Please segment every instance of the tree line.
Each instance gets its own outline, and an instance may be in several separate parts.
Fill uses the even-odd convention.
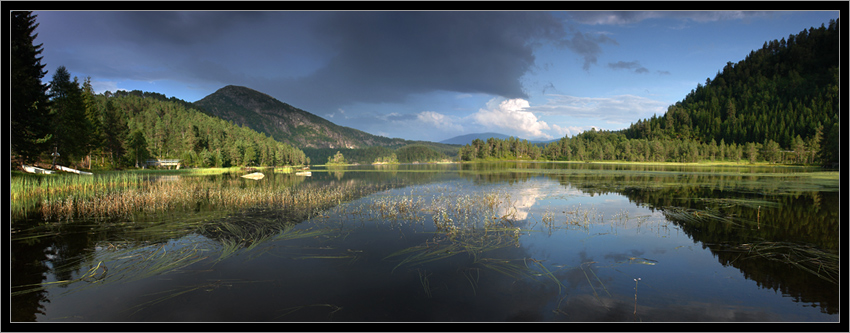
[[[327,161],[336,164],[356,163],[361,164],[384,163],[411,163],[418,162],[422,163],[446,161],[453,158],[445,154],[434,147],[424,144],[415,143],[393,149],[388,147],[378,146],[351,149],[325,148],[304,148],[303,150],[308,159],[312,161]]]
[[[192,167],[264,166],[309,164],[309,161],[302,151],[250,129],[205,114],[193,108],[191,103],[159,94],[135,90],[130,92],[123,91],[94,94],[89,77],[81,81],[76,77],[72,78],[65,66],[59,66],[47,84],[40,82],[46,74],[39,54],[43,51],[42,44],[34,44],[36,23],[32,12],[12,12],[12,49],[11,78],[12,82],[11,135],[12,154],[21,164],[55,158],[58,164],[89,168],[93,167],[110,168],[139,167],[149,159],[180,159],[182,165]]]
[[[664,116],[640,120],[624,130],[614,131],[587,131],[571,138],[567,137],[543,146],[514,138],[477,140],[459,149],[460,160],[493,159],[604,160],[693,162],[705,160],[758,161],[831,165],[839,163],[839,116],[838,19],[830,21],[828,27],[811,28],[785,38],[768,42],[759,50],[753,51],[742,61],[736,64],[729,62],[713,79],[707,78],[705,85],[699,84],[682,101],[670,106]]]
[[[624,133],[617,131],[603,131],[589,130],[573,137],[565,137],[557,141],[546,144],[532,143],[512,137],[505,139],[488,138],[487,140],[476,139],[471,143],[461,147],[459,153],[461,161],[488,160],[540,160],[563,161],[619,161],[642,162],[679,162],[690,163],[702,161],[726,161],[754,163],[760,161],[775,163],[815,163],[824,150],[819,147],[820,137],[818,133],[808,142],[800,140],[795,142],[792,150],[786,150],[770,139],[766,144],[749,142],[744,144],[728,143],[723,139],[718,143],[712,139],[708,144],[692,139],[668,138],[646,139],[629,139]]]

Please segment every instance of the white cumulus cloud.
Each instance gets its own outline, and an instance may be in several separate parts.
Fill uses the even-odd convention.
[[[530,106],[527,100],[521,99],[510,99],[500,101],[497,97],[488,102],[486,108],[482,108],[477,112],[471,115],[472,119],[479,124],[486,127],[497,127],[517,132],[522,136],[533,138],[541,138],[551,139],[552,136],[542,131],[551,129],[551,127],[544,121],[538,119],[536,115],[528,110]]]

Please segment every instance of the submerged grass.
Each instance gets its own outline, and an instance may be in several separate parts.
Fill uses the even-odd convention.
[[[742,252],[744,260],[761,258],[786,264],[793,266],[812,274],[824,280],[834,284],[839,284],[840,268],[840,255],[836,252],[824,251],[811,245],[791,242],[782,242],[761,241],[753,243],[736,245],[732,246],[728,250]]]
[[[724,207],[740,206],[749,208],[770,207],[778,207],[779,203],[772,201],[767,200],[751,199],[729,198],[695,198],[694,200]]]
[[[129,282],[169,273],[189,266],[207,259],[208,249],[203,247],[204,243],[196,243],[189,245],[170,243],[147,245],[126,244],[98,246],[101,250],[83,255],[53,269],[54,274],[62,276],[66,275],[73,276],[79,268],[88,266],[87,271],[72,279],[19,286],[12,287],[12,295],[14,296],[60,286],[68,289],[63,293],[70,293],[80,291],[100,284],[120,282]]]
[[[687,223],[696,224],[716,221],[740,227],[745,225],[754,223],[753,221],[737,218],[721,212],[715,208],[699,209],[686,208],[682,207],[669,206],[663,208],[663,214],[670,219]]]
[[[588,283],[592,290],[594,297],[601,303],[603,307],[608,308],[606,304],[602,300],[596,290],[590,278],[587,274],[587,271],[590,271],[606,293],[610,297],[612,297],[605,286],[590,266],[596,262],[591,261],[583,263],[579,266],[586,278]],[[588,266],[587,270],[583,267]]]
[[[270,282],[268,281],[246,281],[227,279],[226,280],[218,279],[214,280],[210,280],[196,285],[180,287],[153,293],[144,296],[160,296],[156,298],[136,305],[127,309],[127,311],[134,310],[130,315],[130,317],[141,311],[150,307],[177,297],[197,291],[212,292],[221,288],[229,288],[236,284],[254,283],[263,282]]]

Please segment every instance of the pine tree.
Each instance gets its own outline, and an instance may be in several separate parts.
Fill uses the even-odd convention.
[[[35,45],[34,41],[38,34],[34,32],[38,25],[35,21],[36,16],[29,12],[13,11],[11,17],[10,82],[14,83],[9,87],[11,100],[10,119],[10,140],[12,154],[18,155],[25,164],[33,161],[42,153],[48,150],[52,136],[50,130],[51,118],[49,110],[49,100],[47,95],[48,85],[42,84],[41,80],[47,72],[43,70],[45,65],[41,63],[42,44]]]
[[[796,161],[799,163],[803,163],[805,160],[806,150],[805,152],[806,145],[804,141],[801,137],[800,135],[797,135],[794,140],[792,146],[794,150],[796,157]]]
[[[807,143],[807,147],[809,155],[807,157],[811,163],[814,163],[818,153],[821,149],[821,145],[820,143],[822,139],[823,133],[823,126],[821,125],[817,127],[817,128],[814,136],[810,138]]]
[[[53,116],[53,144],[57,147],[60,154],[60,161],[71,162],[87,154],[89,124],[87,120],[82,93],[77,78],[70,80],[70,74],[64,66],[59,66],[54,74],[50,83],[51,112]]]
[[[103,137],[101,119],[95,95],[91,83],[91,78],[87,77],[83,82],[82,89],[82,104],[85,111],[87,123],[89,127],[86,132],[88,137],[86,151],[88,157],[90,157],[93,151],[101,148],[103,144]]]
[[[147,144],[144,135],[141,130],[137,130],[130,134],[128,140],[127,145],[136,167],[140,167],[150,156],[150,154],[147,149]]]
[[[123,157],[125,152],[124,143],[127,139],[129,131],[125,118],[117,108],[113,104],[112,98],[108,98],[106,101],[102,110],[104,149],[109,153],[111,165],[116,166],[116,162],[120,162]],[[140,148],[135,147],[134,156],[137,160],[141,156],[138,152]],[[148,151],[146,147],[144,151]]]
[[[747,142],[745,145],[745,149],[747,156],[748,159],[750,163],[755,163],[757,159],[758,155],[757,150],[758,152],[758,148],[756,144],[752,142]]]

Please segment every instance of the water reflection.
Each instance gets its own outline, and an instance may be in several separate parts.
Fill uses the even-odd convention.
[[[756,281],[758,289],[771,289],[830,315],[838,313],[837,285],[801,268],[764,257],[745,257],[733,247],[760,242],[811,244],[819,250],[837,250],[838,194],[829,183],[786,177],[782,185],[775,184],[776,175],[755,176],[764,170],[715,170],[720,176],[678,167],[662,173],[659,169],[527,163],[502,165],[398,165],[387,171],[369,166],[315,172],[310,178],[270,174],[261,182],[231,176],[179,179],[173,182],[203,182],[204,186],[259,191],[302,191],[327,199],[300,206],[295,199],[282,199],[277,206],[222,211],[208,207],[158,213],[126,220],[46,223],[35,218],[14,222],[12,251],[13,286],[30,286],[40,290],[27,293],[13,287],[13,321],[56,320],[123,321],[722,321],[812,321],[829,320],[754,290],[746,280]],[[100,299],[117,295],[138,301],[106,312],[71,305],[85,298]],[[696,220],[675,212],[711,214],[720,218]],[[57,287],[44,284],[88,277],[92,278]],[[221,303],[235,310],[221,314]],[[741,294],[752,299],[741,305]]]

